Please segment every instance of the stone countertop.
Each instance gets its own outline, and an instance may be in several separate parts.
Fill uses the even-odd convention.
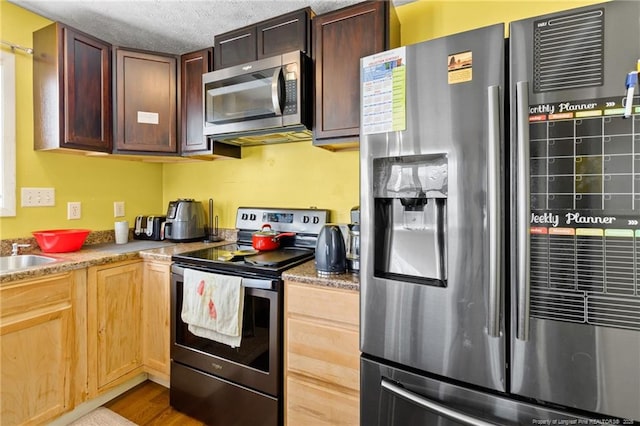
[[[359,275],[350,273],[339,274],[330,276],[321,276],[317,273],[314,260],[311,260],[298,266],[287,270],[283,274],[283,279],[309,284],[348,290],[360,291]]]
[[[88,267],[129,260],[140,259],[163,261],[169,262],[174,254],[232,243],[234,241],[224,241],[212,243],[199,242],[181,243],[175,243],[167,241],[153,241],[135,240],[125,244],[108,243],[85,245],[80,251],[65,253],[44,253],[36,251],[28,253],[55,258],[57,261],[51,263],[13,271],[0,271],[0,285],[18,280],[36,278],[47,275]],[[315,285],[356,291],[360,291],[359,276],[351,273],[340,274],[326,277],[319,276],[315,268],[314,259],[285,271],[283,275],[283,280],[290,280]]]
[[[146,259],[164,261],[171,261],[171,256],[178,253],[195,250],[207,247],[213,247],[231,243],[233,241],[224,241],[212,243],[199,242],[183,243],[176,243],[165,241],[150,241],[138,240],[123,244],[116,244],[112,243],[85,245],[80,251],[65,253],[44,253],[37,251],[30,252],[29,254],[41,255],[58,259],[51,263],[13,271],[0,271],[0,285],[10,282],[25,279],[36,278],[41,276],[110,263],[142,258]]]

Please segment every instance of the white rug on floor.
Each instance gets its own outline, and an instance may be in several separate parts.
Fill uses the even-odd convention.
[[[70,426],[134,426],[137,424],[104,407],[100,407],[96,409],[78,419],[70,424]]]

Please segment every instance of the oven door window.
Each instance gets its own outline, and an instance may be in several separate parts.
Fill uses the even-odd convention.
[[[281,67],[258,71],[219,81],[205,84],[205,119],[208,123],[219,125],[251,119],[274,117],[282,115],[282,110],[285,97],[285,91],[284,78]]]
[[[258,370],[268,373],[270,365],[270,352],[276,350],[271,343],[277,337],[272,335],[277,327],[276,308],[278,292],[248,288],[245,288],[245,296],[243,314],[242,337],[240,347],[233,348],[228,345],[194,335],[188,329],[188,325],[181,320],[180,315],[182,308],[182,282],[178,282],[176,295],[177,301],[176,335],[175,340],[178,345],[202,352]]]

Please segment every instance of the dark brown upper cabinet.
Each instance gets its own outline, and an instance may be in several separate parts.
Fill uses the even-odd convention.
[[[310,29],[313,12],[310,8],[305,8],[248,26],[215,36],[214,45],[214,69],[216,70],[253,61],[259,59],[297,50],[303,51],[309,55],[311,43]]]
[[[202,75],[212,70],[213,49],[209,48],[182,55],[180,69],[181,82],[180,93],[181,151],[182,156],[198,156],[213,157],[218,156],[236,158],[240,158],[242,149],[238,146],[225,144],[203,136],[203,90]]]
[[[181,89],[180,93],[181,136],[181,150],[183,155],[187,155],[190,153],[202,152],[207,150],[207,140],[203,133],[203,95],[202,74],[209,72],[212,67],[213,48],[210,48],[181,55]]]
[[[77,150],[103,152],[112,152],[111,79],[111,45],[60,23],[53,23],[33,33],[34,59],[33,64],[34,118],[34,150]]]
[[[309,8],[304,8],[257,24],[257,59],[260,59],[298,50],[310,55],[311,39],[311,21],[315,15],[313,11]]]
[[[315,100],[313,134],[314,145],[334,150],[340,149],[359,147],[360,108],[360,58],[399,46],[400,26],[393,4],[389,1],[368,1],[317,16],[313,21],[313,56],[315,67]]]
[[[257,55],[256,48],[256,26],[245,27],[215,36],[214,45],[214,69],[220,69],[249,62],[256,60]]]
[[[176,95],[177,81],[177,57],[170,55],[118,48],[115,51],[115,115],[116,119],[114,153],[169,154],[177,154],[177,99]]]

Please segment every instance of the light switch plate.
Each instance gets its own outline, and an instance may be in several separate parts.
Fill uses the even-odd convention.
[[[21,207],[32,207],[51,206],[55,206],[55,188],[45,188],[23,187],[21,190]]]

